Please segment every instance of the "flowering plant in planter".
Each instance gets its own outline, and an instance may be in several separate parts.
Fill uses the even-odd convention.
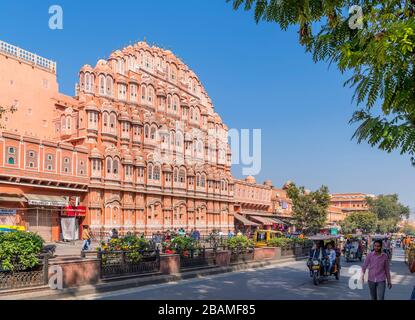
[[[19,232],[5,233],[0,233],[0,271],[5,271],[12,272],[17,270],[21,271],[33,268],[39,265],[39,254],[41,253],[44,243],[43,239],[38,235],[33,233],[17,231]]]

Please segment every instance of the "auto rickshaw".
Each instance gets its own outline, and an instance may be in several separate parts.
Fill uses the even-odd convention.
[[[335,248],[332,249],[336,251],[336,258],[331,268],[328,257],[324,258],[314,256],[310,256],[307,262],[307,266],[309,269],[311,279],[312,277],[314,285],[319,285],[322,281],[327,280],[332,276],[334,276],[336,280],[340,280],[340,272],[341,268],[340,261],[341,252],[338,249],[338,241],[341,236],[333,235],[317,235],[306,238],[315,242],[315,247],[319,243],[323,246],[324,250],[328,244],[334,241]]]
[[[351,234],[346,236],[347,241],[344,248],[344,253],[346,260],[346,262],[349,262],[362,261],[364,253],[364,247],[366,246],[361,245],[361,243],[363,239],[363,235],[355,234]]]
[[[283,233],[279,231],[269,230],[256,230],[254,234],[254,241],[255,247],[259,248],[261,247],[265,247],[267,246],[269,241],[275,238],[279,238],[283,237]]]

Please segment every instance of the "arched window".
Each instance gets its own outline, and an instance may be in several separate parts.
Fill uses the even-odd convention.
[[[177,112],[179,104],[179,100],[177,96],[174,96],[173,107],[174,112]]]
[[[154,95],[154,90],[152,86],[149,86],[148,91],[148,98],[147,98],[151,105],[153,103],[154,97],[153,99]]]
[[[99,78],[99,92],[101,95],[105,95],[106,87],[106,80],[104,75],[100,75]]]
[[[196,186],[199,187],[200,185],[200,174],[197,174],[196,179]]]
[[[142,101],[143,103],[146,99],[146,87],[143,85],[142,84],[141,91],[141,95]]]
[[[111,131],[115,132],[116,130],[116,115],[112,113],[110,116],[110,125]]]
[[[119,162],[116,158],[113,162],[113,173],[114,175],[118,175],[119,171]]]
[[[176,168],[174,168],[174,175],[173,173],[174,177],[174,182],[178,182],[178,169]]]
[[[113,81],[112,77],[108,76],[107,75],[106,83],[107,89],[106,94],[110,96],[114,95],[113,94]]]
[[[179,182],[181,183],[185,183],[186,179],[186,171],[182,168],[181,170],[180,168],[179,175]]]
[[[150,136],[151,140],[156,140],[156,136],[157,128],[154,126],[151,127]]]
[[[108,115],[109,114],[105,113],[103,115],[103,123],[104,131],[107,131],[108,125]]]
[[[8,162],[8,164],[13,165],[15,164],[15,160],[14,157],[9,157]]]
[[[181,148],[183,144],[183,134],[181,132],[177,132],[176,135],[176,146],[179,148]]]
[[[206,185],[206,176],[207,175],[203,174],[201,176],[201,187],[205,187]]]
[[[200,111],[197,107],[195,110],[195,120],[198,121],[199,121],[200,115]]]
[[[71,130],[71,116],[67,116],[66,121],[66,128],[69,130]]]
[[[156,165],[154,168],[153,175],[153,179],[156,181],[160,181],[160,167]]]
[[[192,106],[190,109],[190,119],[193,120],[194,116],[194,109]]]
[[[145,138],[148,139],[150,135],[149,125],[147,123],[144,127],[144,130]]]
[[[151,164],[149,164],[147,168],[148,172],[148,178],[149,180],[153,180],[153,165]]]
[[[168,109],[171,109],[172,107],[172,99],[170,95],[168,95],[167,98],[167,105]]]
[[[175,133],[176,132],[172,131],[170,133],[170,143],[173,147],[175,144]]]
[[[85,76],[85,91],[89,92],[92,91],[92,84],[91,77],[90,73],[86,73]]]
[[[106,163],[107,170],[107,174],[111,174],[112,172],[112,160],[111,158],[107,158]]]

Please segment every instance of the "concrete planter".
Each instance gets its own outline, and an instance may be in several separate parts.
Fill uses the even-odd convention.
[[[160,255],[160,272],[163,274],[175,274],[180,273],[180,255],[176,254],[173,254],[169,255]]]
[[[224,251],[218,251],[217,250],[215,259],[216,261],[216,265],[221,267],[225,267],[230,265],[231,253],[231,252],[227,250],[222,250]]]
[[[273,247],[265,247],[261,248],[255,248],[254,251],[254,260],[257,261],[265,260],[276,259],[277,253],[277,248]]]
[[[62,267],[63,283],[63,288],[69,288],[82,286],[87,285],[92,285],[97,284],[100,280],[100,263],[99,259],[70,259],[66,260],[49,261],[49,279],[56,274],[54,266]]]

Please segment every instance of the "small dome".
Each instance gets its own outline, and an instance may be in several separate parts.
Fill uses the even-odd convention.
[[[92,72],[93,70],[93,68],[88,64],[87,64],[83,66],[80,71],[83,72]]]
[[[251,184],[255,184],[256,182],[255,178],[252,176],[248,176],[245,180],[246,182]]]
[[[273,184],[272,185],[272,180],[266,180],[264,183],[265,186],[272,186]]]
[[[98,61],[95,68],[97,70],[95,71],[106,73],[112,73],[112,69],[111,68],[108,64],[106,60],[101,59],[101,60]]]

